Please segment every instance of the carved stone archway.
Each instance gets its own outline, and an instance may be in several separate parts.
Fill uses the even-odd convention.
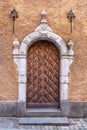
[[[29,35],[25,37],[20,46],[20,49],[18,49],[19,43],[16,39],[13,43],[14,47],[13,54],[14,62],[17,64],[19,73],[18,80],[18,112],[20,116],[25,115],[26,109],[26,78],[27,80],[26,71],[27,53],[28,49],[35,41],[44,40],[50,41],[58,48],[60,55],[60,79],[59,83],[60,91],[60,105],[62,101],[67,101],[68,99],[68,86],[69,82],[68,78],[69,68],[72,62],[74,57],[73,46],[73,42],[70,40],[68,43],[68,45],[66,45],[63,39],[58,35],[54,33],[53,33],[52,29],[48,26],[46,18],[46,14],[47,14],[44,9],[41,13],[41,21],[40,25],[36,28],[34,32]],[[22,103],[22,106],[20,106],[20,103]],[[61,104],[60,107],[61,108],[62,108]]]

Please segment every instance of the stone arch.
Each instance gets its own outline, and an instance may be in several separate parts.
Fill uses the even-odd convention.
[[[36,31],[30,34],[31,35],[26,36],[21,44],[20,49],[20,53],[23,54],[27,55],[27,51],[30,46],[35,42],[41,40],[45,40],[50,41],[57,47],[59,51],[61,56],[63,55],[67,55],[67,50],[68,52],[67,47],[64,41],[61,37],[56,34],[52,32],[44,32],[46,33],[42,32],[42,33]]]
[[[58,49],[60,53],[60,77],[59,81],[60,93],[60,104],[63,101],[67,101],[68,99],[68,87],[69,81],[68,79],[69,67],[73,61],[74,56],[73,47],[73,42],[70,40],[68,43],[68,45],[66,45],[63,39],[58,35],[54,33],[53,33],[52,29],[48,26],[46,18],[46,13],[44,9],[41,13],[41,21],[40,25],[36,28],[34,32],[29,35],[25,37],[21,44],[19,49],[18,50],[19,43],[16,39],[13,43],[14,48],[13,50],[13,54],[14,62],[17,64],[19,73],[18,80],[18,101],[19,103],[23,102],[24,103],[23,108],[24,113],[25,113],[26,107],[26,80],[27,78],[26,73],[27,53],[28,49],[31,45],[35,43],[35,41],[44,40],[51,41]],[[19,106],[19,114],[21,110],[21,109]],[[62,108],[62,104],[60,107]],[[22,114],[23,116],[23,111]]]

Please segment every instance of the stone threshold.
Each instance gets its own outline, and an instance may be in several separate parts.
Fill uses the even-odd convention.
[[[68,126],[69,125],[69,121],[67,117],[30,117],[28,118],[19,118],[19,124],[22,125],[57,125]]]
[[[32,112],[59,112],[60,110],[61,109],[53,108],[36,108],[38,109],[34,108],[30,108],[32,109],[28,109],[25,111],[29,112],[27,111]]]
[[[25,117],[61,117],[62,113],[61,113],[60,109],[50,108],[49,109],[47,108],[43,109],[45,108],[42,109],[42,108],[38,109],[26,109],[25,115],[27,116]]]

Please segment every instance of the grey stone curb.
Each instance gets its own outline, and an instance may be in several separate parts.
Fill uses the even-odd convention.
[[[27,130],[22,128],[17,129],[13,128],[0,128],[0,130]],[[39,130],[37,129],[27,129],[30,130]]]

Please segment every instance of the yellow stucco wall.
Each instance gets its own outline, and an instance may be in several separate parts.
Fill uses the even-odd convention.
[[[17,68],[14,62],[13,61],[12,54],[12,50],[13,48],[12,43],[15,38],[17,38],[20,43],[22,43],[21,42],[25,36],[33,32],[35,28],[39,25],[40,21],[40,12],[42,11],[43,7],[47,12],[48,13],[47,18],[49,26],[53,29],[54,33],[56,33],[62,37],[66,43],[71,39],[73,40],[74,44],[75,58],[73,63],[71,67],[71,72],[69,76],[69,100],[72,101],[87,101],[87,0],[36,0],[1,0],[0,3],[0,101],[17,101],[18,85],[17,80],[18,82],[18,77]],[[12,21],[9,17],[10,11],[15,7],[18,12],[19,16],[19,17],[16,21],[16,26],[15,35],[12,34]],[[76,17],[73,21],[73,30],[72,34],[70,34],[69,21],[67,18],[67,14],[69,10],[71,6]]]

